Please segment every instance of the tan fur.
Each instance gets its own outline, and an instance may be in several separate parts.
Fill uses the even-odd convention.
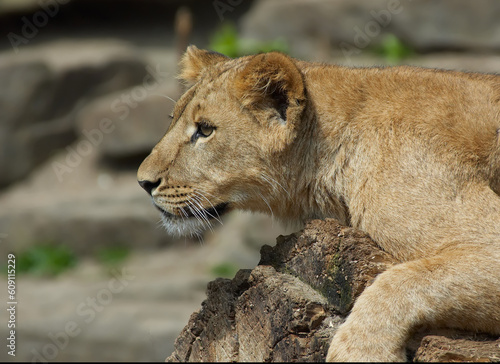
[[[190,47],[183,60],[182,78],[193,85],[177,102],[171,127],[139,169],[138,179],[153,184],[152,195],[156,205],[172,215],[164,214],[165,225],[172,231],[197,233],[215,220],[206,213],[208,208],[229,202],[228,208],[267,212],[285,221],[332,217],[369,233],[379,246],[400,260],[400,264],[381,274],[358,298],[350,315],[334,336],[327,359],[333,361],[405,360],[405,342],[414,331],[424,325],[452,327],[500,335],[500,76],[405,67],[356,69],[298,61],[277,52],[233,59]],[[210,136],[192,139],[197,123],[204,121],[216,127]],[[192,215],[204,221],[195,224]]]

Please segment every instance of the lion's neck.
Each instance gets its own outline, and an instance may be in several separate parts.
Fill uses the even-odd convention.
[[[364,167],[363,161],[357,158],[358,153],[356,140],[362,136],[354,133],[350,125],[353,116],[361,109],[363,102],[363,83],[366,77],[366,70],[349,73],[349,80],[337,66],[321,66],[315,65],[304,71],[309,101],[296,141],[278,162],[283,167],[273,175],[288,192],[276,197],[274,214],[284,220],[302,221],[313,218],[336,218],[342,223],[350,225],[352,221],[349,212],[349,206],[357,192],[356,175]],[[323,82],[316,82],[319,79],[332,81],[331,88]]]
[[[281,168],[276,168],[273,178],[279,184],[271,204],[274,215],[284,221],[303,221],[316,218],[335,218],[345,225],[351,222],[346,203],[345,174],[338,169],[346,165],[348,156],[347,145],[333,143],[323,124],[331,121],[321,119],[313,105],[307,108],[296,142],[284,154],[277,163]]]

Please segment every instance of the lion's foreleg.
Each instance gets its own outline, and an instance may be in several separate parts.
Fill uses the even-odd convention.
[[[500,334],[500,252],[491,248],[480,248],[476,246],[454,246],[433,257],[412,261],[395,266],[378,276],[372,285],[361,294],[346,321],[338,330],[333,339],[328,352],[327,361],[399,361],[406,360],[405,345],[414,330],[421,325],[442,326]]]

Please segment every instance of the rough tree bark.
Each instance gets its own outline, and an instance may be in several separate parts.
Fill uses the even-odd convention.
[[[193,313],[187,325],[176,340],[174,353],[167,358],[166,362],[189,361],[264,361],[268,362],[285,361],[324,361],[331,338],[350,310],[356,298],[377,275],[398,262],[383,251],[365,234],[355,229],[339,225],[335,219],[309,221],[304,230],[288,236],[279,236],[275,247],[263,246],[259,265],[254,270],[240,270],[233,279],[218,279],[209,283],[207,290],[208,297],[198,312]],[[425,332],[415,336],[408,347],[409,358],[418,361],[500,361],[500,339],[481,335],[441,330],[437,336]]]

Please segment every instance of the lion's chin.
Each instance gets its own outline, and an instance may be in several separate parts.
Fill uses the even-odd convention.
[[[183,219],[178,217],[174,217],[168,216],[162,213],[161,218],[162,224],[169,234],[175,236],[197,236],[201,234],[208,229],[207,222],[199,220],[195,218],[187,218]]]

